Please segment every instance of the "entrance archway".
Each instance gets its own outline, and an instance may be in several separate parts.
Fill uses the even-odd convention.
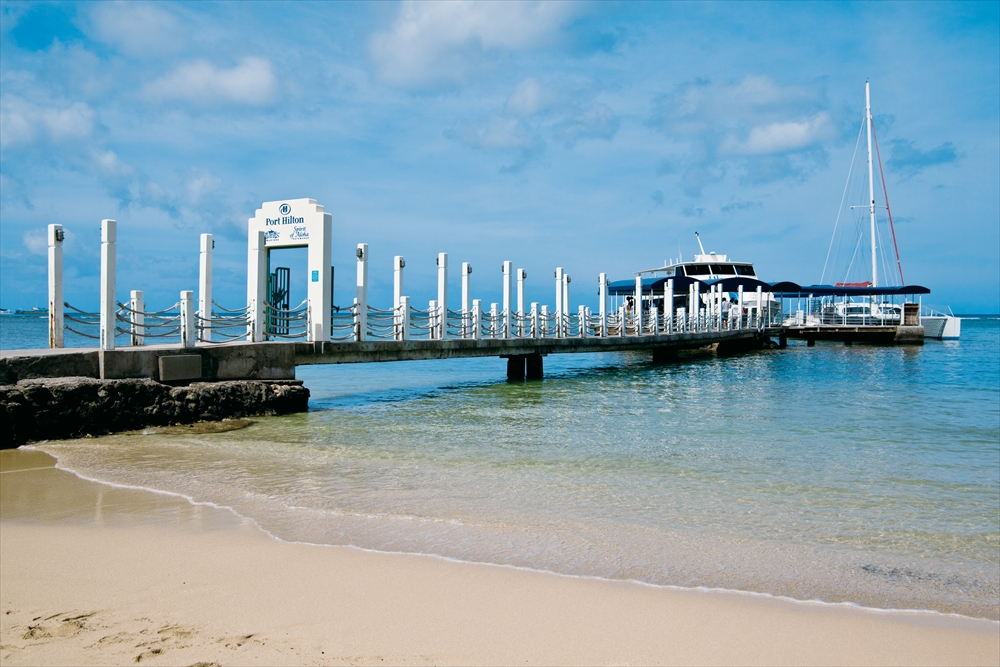
[[[331,318],[331,242],[332,216],[312,198],[265,202],[248,223],[248,267],[247,300],[251,324],[248,329],[248,340],[263,341],[265,334],[264,304],[268,301],[269,265],[269,250],[276,248],[307,247],[307,341],[329,341]]]

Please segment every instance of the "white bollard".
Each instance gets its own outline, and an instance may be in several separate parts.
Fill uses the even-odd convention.
[[[428,319],[429,339],[437,339],[439,330],[438,323],[439,312],[438,307],[438,302],[435,300],[430,300],[428,306]]]
[[[563,273],[562,313],[561,319],[561,323],[563,327],[563,336],[568,337],[569,335],[569,322],[571,311],[569,292],[569,284],[571,281],[570,275]]]
[[[737,322],[738,322],[737,326],[738,330],[743,328],[743,318],[744,296],[744,290],[743,285],[739,285],[737,295],[737,313],[738,317]]]
[[[607,293],[608,281],[605,273],[599,273],[599,310],[601,331],[600,336],[607,337],[607,301],[608,297]]]
[[[578,306],[579,330],[579,334],[580,338],[587,338],[587,308],[583,305]]]
[[[659,334],[659,310],[657,306],[652,306],[650,313],[650,317],[652,325],[651,329],[654,336]]]
[[[524,319],[525,315],[524,304],[524,282],[527,277],[526,271],[520,267],[516,272],[517,278],[517,320],[516,335],[520,337],[524,336]]]
[[[678,330],[682,332],[688,330],[687,315],[688,310],[684,307],[682,307],[677,309],[678,326]]]
[[[264,304],[266,300],[267,262],[265,243],[265,232],[250,230],[248,242],[248,259],[247,314],[248,318],[247,333],[247,340],[253,342],[261,342],[264,338],[265,321],[264,316]]]
[[[495,302],[491,303],[490,320],[490,338],[498,338],[498,326],[500,321],[499,310],[499,304]]]
[[[131,344],[134,346],[144,346],[144,295],[142,290],[132,290],[130,294],[130,302],[129,306],[132,311],[130,314],[131,328]]]
[[[531,338],[539,338],[539,321],[538,302],[531,302]]]
[[[447,337],[447,316],[448,312],[447,303],[447,253],[439,253],[437,258],[438,272],[438,293],[437,306],[440,312],[440,317],[438,322],[439,334],[439,338],[443,340]]]
[[[394,337],[397,340],[402,340],[407,338],[404,332],[405,321],[403,314],[402,303],[404,286],[403,281],[403,270],[405,266],[405,259],[401,256],[394,256],[394,292],[393,307],[395,311],[394,319],[396,331]]]
[[[481,300],[477,299],[472,301],[472,319],[471,323],[472,327],[472,339],[479,339],[481,336],[481,324],[482,304]]]
[[[467,262],[463,262],[461,266],[462,284],[462,304],[463,338],[470,337],[471,331],[471,313],[470,298],[471,264]]]
[[[64,301],[63,278],[63,251],[64,231],[62,225],[50,224],[48,228],[48,306],[49,334],[48,339],[50,348],[64,348]]]
[[[502,326],[503,330],[502,335],[503,338],[511,338],[512,312],[512,289],[513,273],[512,262],[508,261],[504,261],[502,265],[503,281],[503,297]]]
[[[664,332],[668,334],[672,334],[674,330],[674,309],[673,305],[674,301],[673,279],[668,279],[666,283],[664,302],[664,313],[665,323]]]
[[[564,310],[562,301],[563,295],[563,267],[556,267],[554,276],[556,281],[555,319],[555,337],[562,337],[562,326],[561,315]]]
[[[357,314],[359,310],[358,305],[358,298],[354,296],[353,303],[353,307],[352,309],[355,314],[354,319],[354,341],[358,341],[361,340],[361,333],[360,322]]]
[[[116,220],[106,219],[102,221],[101,272],[100,334],[100,350],[115,350],[116,303],[115,299],[116,279]]]
[[[756,290],[757,298],[757,316],[755,324],[759,329],[760,325],[762,316],[762,307],[763,303],[762,298],[762,287],[758,286]]]
[[[626,313],[625,306],[623,303],[619,308],[618,314],[619,324],[619,329],[618,334],[620,338],[626,336],[627,330]]]
[[[701,331],[701,314],[702,310],[701,306],[700,283],[695,283],[692,285],[693,289],[693,294],[692,317],[694,321],[694,331]]]
[[[212,311],[212,252],[214,248],[213,234],[200,234],[200,243],[199,284],[199,301],[198,314],[200,318],[199,325],[199,341],[212,341],[211,323]]]
[[[549,311],[547,305],[543,305],[541,308],[541,316],[540,333],[540,337],[547,337],[548,329],[548,321]]]
[[[362,341],[366,340],[368,335],[367,326],[368,298],[368,245],[364,243],[359,243],[356,251],[357,263],[357,282],[356,334],[357,340]]]
[[[399,307],[398,314],[400,330],[400,336],[402,340],[410,340],[410,297],[404,295],[399,297]]]
[[[642,336],[642,276],[635,276],[635,336]]]
[[[196,335],[194,311],[194,292],[190,290],[180,291],[181,340],[181,346],[184,348],[191,348],[195,347]]]

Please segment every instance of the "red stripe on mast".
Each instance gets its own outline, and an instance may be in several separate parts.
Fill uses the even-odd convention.
[[[877,140],[877,134],[875,131],[874,125],[872,122],[872,131],[876,149],[883,189],[887,207],[887,211],[890,224],[890,228],[899,271],[901,280],[901,285],[905,286],[905,281],[901,265],[891,213],[884,176]]]

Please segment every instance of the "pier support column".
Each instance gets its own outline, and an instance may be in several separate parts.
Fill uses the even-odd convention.
[[[788,338],[786,335],[780,335],[779,338],[779,349],[783,349],[787,348],[787,344]]]
[[[555,298],[555,337],[562,337],[562,320],[563,306],[562,302],[563,294],[563,268],[558,266],[555,270],[556,291]]]
[[[526,365],[526,380],[542,380],[544,375],[543,366],[543,358],[541,354],[531,354],[525,355]]]
[[[248,317],[247,336],[248,342],[259,342],[264,340],[264,304],[266,297],[267,261],[265,243],[265,232],[254,229],[251,225],[249,233],[248,250],[247,317]]]
[[[525,377],[526,361],[526,355],[512,355],[507,358],[507,382],[519,382],[524,381]]]
[[[807,339],[807,347],[811,347],[815,346],[815,342],[816,342],[814,338],[811,338]]]
[[[677,348],[671,347],[658,347],[653,349],[653,363],[656,364],[668,363],[677,361],[678,357],[678,352]]]
[[[200,243],[199,284],[199,305],[197,313],[200,319],[199,324],[199,341],[211,341],[212,291],[212,253],[214,246],[213,234],[200,234]]]
[[[49,348],[64,348],[64,302],[63,279],[63,249],[64,233],[62,225],[52,224],[48,226],[48,298]]]
[[[115,293],[116,285],[116,220],[106,219],[102,221],[101,272],[100,332],[100,350],[115,350],[115,331],[116,309]]]
[[[503,333],[502,338],[512,338],[512,316],[512,287],[513,273],[512,262],[508,261],[502,262],[503,284],[503,310],[502,314],[503,322]]]

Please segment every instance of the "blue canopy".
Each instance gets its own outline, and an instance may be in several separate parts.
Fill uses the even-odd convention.
[[[794,289],[783,288],[775,291],[778,298],[785,298],[833,296],[855,297],[866,296],[915,295],[930,294],[930,289],[918,285],[877,287],[867,286],[807,285],[809,286],[798,286]]]

